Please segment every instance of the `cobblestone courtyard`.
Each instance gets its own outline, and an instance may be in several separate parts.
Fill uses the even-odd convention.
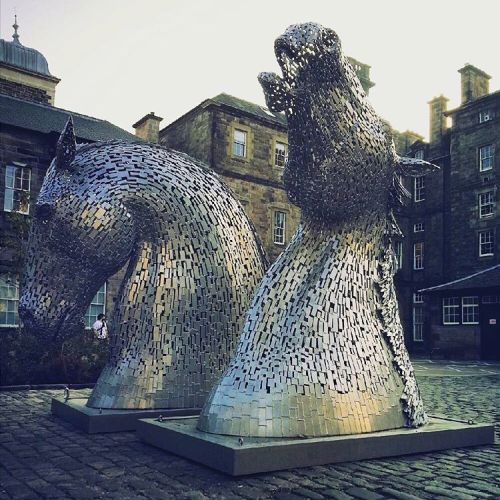
[[[63,391],[29,391],[0,392],[0,499],[15,498],[48,498],[193,499],[271,498],[289,500],[304,498],[364,499],[368,500],[384,498],[404,499],[425,498],[447,499],[500,498],[500,471],[498,445],[403,457],[306,468],[282,472],[262,474],[238,479],[232,478],[141,443],[132,432],[98,435],[86,435],[49,414],[50,398]],[[460,364],[443,366],[422,362],[415,365],[429,415],[444,415],[462,420],[497,421],[497,443],[499,436],[499,399],[500,365]]]

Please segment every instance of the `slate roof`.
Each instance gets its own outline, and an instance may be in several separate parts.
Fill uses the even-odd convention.
[[[220,104],[239,110],[265,120],[275,122],[282,126],[286,127],[287,123],[285,115],[282,113],[275,113],[262,106],[230,95],[225,93],[222,93],[208,100]]]
[[[445,291],[460,290],[483,288],[487,288],[500,287],[500,264],[494,266],[462,278],[439,285],[419,290],[419,292],[428,293],[432,293]]]
[[[74,121],[75,133],[78,139],[90,141],[103,141],[115,139],[130,140],[139,140],[136,136],[106,121],[59,108],[19,99],[5,95],[0,95],[0,124],[18,127],[47,134],[53,132],[60,134],[70,114]]]

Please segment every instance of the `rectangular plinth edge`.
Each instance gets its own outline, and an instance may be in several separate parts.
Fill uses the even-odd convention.
[[[135,431],[139,419],[144,418],[156,418],[161,415],[166,419],[197,415],[201,412],[198,408],[175,409],[141,410],[116,410],[87,408],[86,404],[87,400],[78,398],[70,399],[66,401],[62,398],[52,398],[51,407],[51,413],[56,416],[70,423],[75,427],[89,434],[114,432]]]
[[[420,429],[400,429],[374,433],[320,438],[290,439],[265,438],[260,439],[244,438],[239,442],[236,436],[217,436],[203,433],[196,430],[196,418],[189,419],[172,419],[166,423],[148,419],[139,421],[137,428],[139,438],[147,443],[164,450],[203,464],[230,475],[236,476],[302,467],[432,452],[464,447],[494,444],[494,426],[489,424],[467,424],[434,419],[430,425]]]

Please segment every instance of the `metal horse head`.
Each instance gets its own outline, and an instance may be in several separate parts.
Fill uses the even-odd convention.
[[[379,118],[369,103],[352,66],[342,52],[340,40],[334,31],[315,23],[292,25],[275,42],[275,53],[283,73],[282,77],[269,73],[261,73],[259,77],[269,108],[275,111],[285,111],[287,117],[290,148],[288,160],[284,174],[284,182],[291,201],[300,207],[305,215],[331,222],[341,222],[355,219],[370,213],[384,213],[393,201],[408,195],[399,181],[399,175],[421,176],[436,167],[424,161],[412,158],[400,158],[395,152],[389,126]]]
[[[89,170],[81,165],[83,156],[77,149],[72,120],[70,116],[57,144],[56,155],[49,168],[36,203],[28,247],[27,263],[23,279],[19,310],[25,326],[42,334],[65,337],[81,332],[84,313],[91,300],[104,281],[124,265],[133,251],[135,235],[134,224],[126,207],[118,200],[109,195],[108,186],[99,183],[99,177],[89,175]]]

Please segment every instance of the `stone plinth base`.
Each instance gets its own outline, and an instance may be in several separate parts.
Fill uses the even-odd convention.
[[[494,426],[489,424],[470,424],[438,418],[434,418],[424,427],[417,429],[401,429],[372,433],[319,438],[242,438],[204,433],[196,429],[197,418],[181,418],[162,422],[152,419],[139,420],[137,427],[138,435],[144,442],[234,476],[238,476],[293,468],[429,452],[471,446],[490,444],[494,443]]]
[[[161,415],[166,418],[199,415],[200,409],[193,408],[175,409],[130,410],[98,409],[86,407],[87,399],[81,398],[71,398],[66,401],[62,398],[52,398],[51,409],[52,414],[57,416],[89,434],[126,431],[135,431],[138,420],[146,418],[156,418]]]

